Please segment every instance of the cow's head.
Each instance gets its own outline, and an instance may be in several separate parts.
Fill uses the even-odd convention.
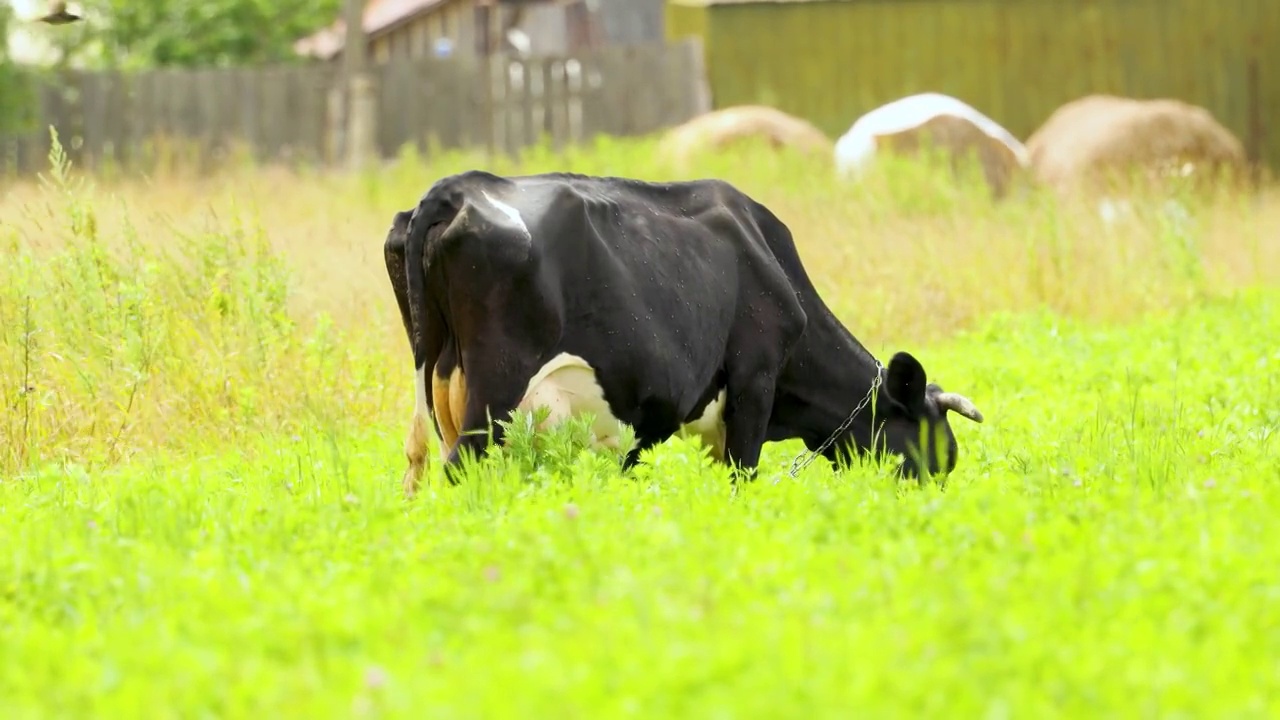
[[[876,414],[885,419],[882,431],[886,450],[904,457],[898,471],[909,477],[919,477],[921,461],[926,463],[930,474],[950,474],[957,462],[957,443],[946,414],[951,411],[980,424],[984,417],[974,404],[963,395],[943,391],[937,384],[929,383],[924,369],[918,360],[907,352],[898,352],[892,358],[883,377],[883,392],[878,403],[888,399],[887,407],[876,407]]]

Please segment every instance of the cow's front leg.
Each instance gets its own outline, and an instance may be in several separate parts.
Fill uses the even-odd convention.
[[[727,356],[724,414],[725,445],[724,460],[734,471],[734,480],[754,478],[771,420],[778,379],[789,355],[804,331],[807,319],[793,298],[792,306],[775,308],[775,315],[757,311],[734,334],[729,345]],[[771,338],[770,342],[760,344],[759,337]],[[790,297],[779,289],[775,297]]]
[[[775,393],[777,370],[755,370],[731,374],[728,380],[724,413],[725,440],[724,461],[733,469],[734,479],[754,479],[767,433]]]

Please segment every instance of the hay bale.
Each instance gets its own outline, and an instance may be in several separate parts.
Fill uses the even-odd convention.
[[[702,153],[717,153],[729,150],[744,140],[762,140],[772,149],[790,148],[815,157],[829,158],[833,143],[823,132],[810,123],[771,107],[759,105],[742,105],[704,113],[668,131],[660,142],[659,152],[664,160],[682,169],[687,169],[695,158]]]
[[[1134,172],[1141,178],[1157,181],[1173,176],[1212,175],[1221,170],[1244,170],[1247,163],[1243,144],[1204,108],[1173,99],[1142,100],[1096,93],[1060,106],[1029,139],[1027,145],[1033,172],[1039,181],[1061,192],[1083,189],[1095,189]]]
[[[873,164],[878,152],[889,152],[901,156],[918,156],[922,146],[928,145],[950,159],[953,172],[959,169],[961,157],[974,156],[981,165],[986,181],[996,199],[1006,196],[1016,176],[1028,166],[1028,154],[1023,144],[1007,130],[990,118],[959,99],[938,93],[922,93],[901,98],[876,108],[860,117],[836,143],[836,164],[839,175],[846,178],[862,176]]]

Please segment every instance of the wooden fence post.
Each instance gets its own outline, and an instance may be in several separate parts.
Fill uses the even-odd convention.
[[[685,60],[685,65],[688,69],[688,79],[687,83],[689,117],[696,117],[712,110],[714,100],[712,96],[705,60],[702,38],[698,36],[688,36],[680,43],[679,49]]]
[[[377,124],[377,99],[371,73],[363,72],[352,77],[350,84],[350,116],[347,123],[348,131],[347,163],[350,170],[360,170],[377,154],[375,135]]]

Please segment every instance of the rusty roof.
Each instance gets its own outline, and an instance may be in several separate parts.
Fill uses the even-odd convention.
[[[667,4],[689,6],[747,5],[752,4],[794,4],[830,2],[855,2],[859,0],[666,0]]]
[[[368,0],[363,15],[362,25],[366,35],[375,35],[403,21],[435,9],[446,4],[452,0]],[[345,22],[341,17],[331,25],[299,40],[293,44],[296,53],[328,59],[336,55],[343,47],[345,35]]]

